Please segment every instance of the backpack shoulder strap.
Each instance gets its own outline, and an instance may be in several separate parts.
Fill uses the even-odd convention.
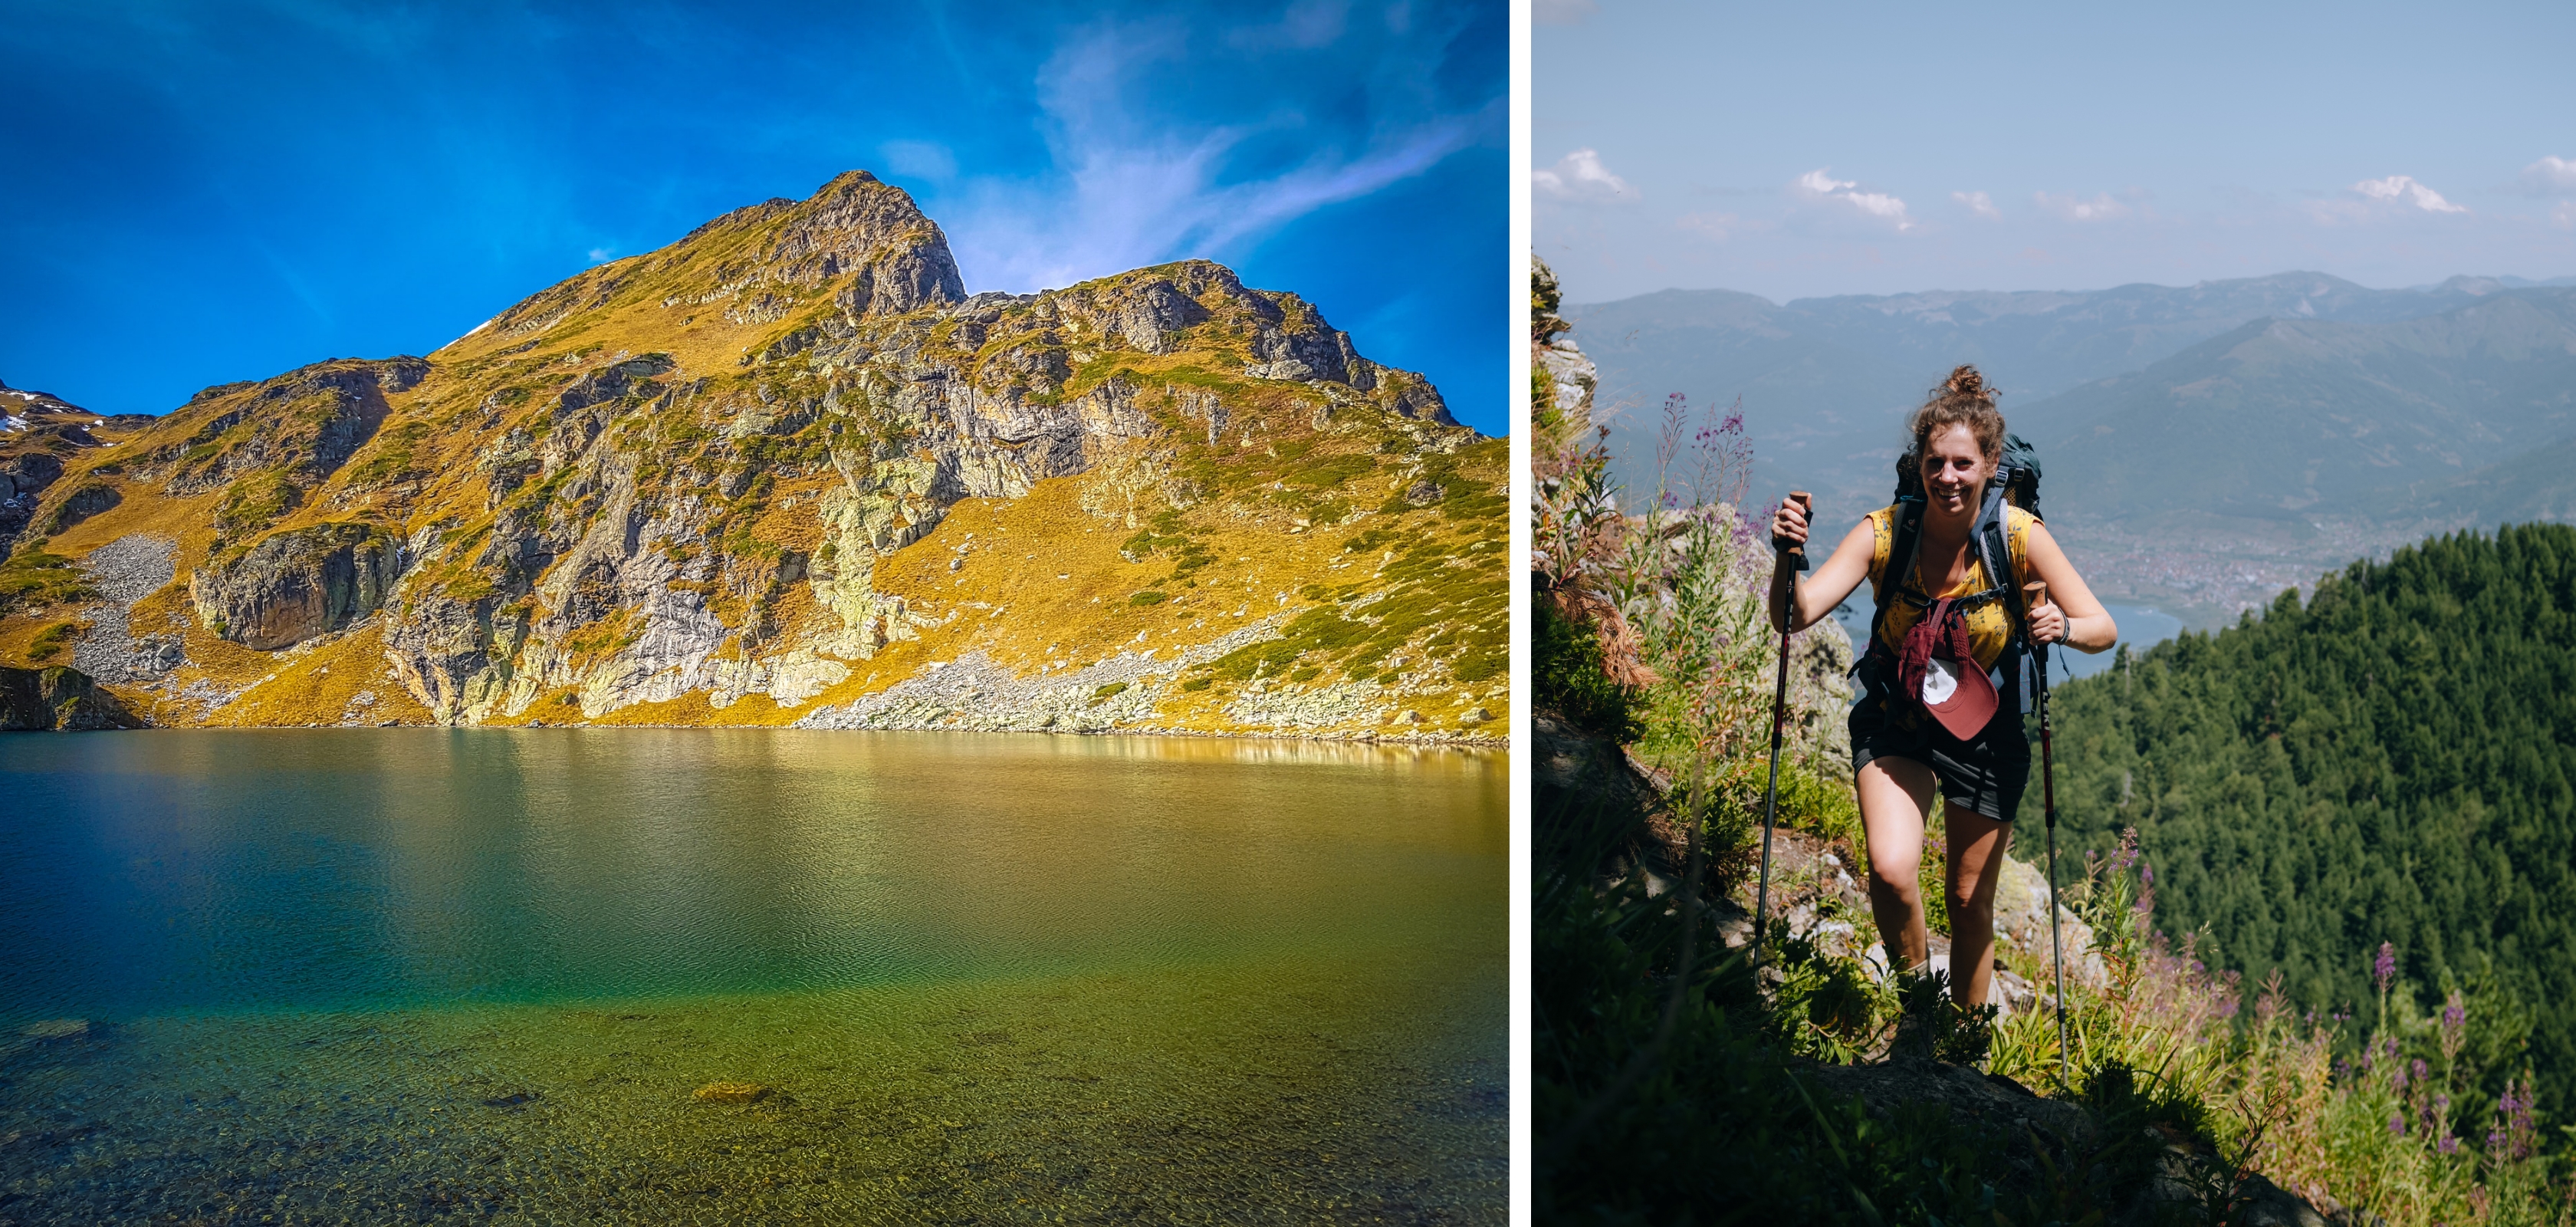
[[[1874,587],[1875,606],[1870,631],[1870,643],[1863,646],[1861,655],[1876,649],[1888,608],[1907,577],[1912,573],[1918,550],[1924,500],[1915,495],[1903,495],[1890,507],[1891,537],[1886,566],[1879,581]]]
[[[2010,539],[2013,508],[2005,495],[2013,472],[2007,468],[1989,485],[1973,535],[1990,591],[2001,601],[2008,621],[2009,637],[1997,667],[2004,672],[2007,690],[2018,690],[2020,661],[2027,650],[2027,627],[2024,597]]]

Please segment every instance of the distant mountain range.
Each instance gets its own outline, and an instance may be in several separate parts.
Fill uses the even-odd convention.
[[[2051,490],[2086,490],[2061,506],[2075,518],[2130,519],[2187,504],[2237,517],[2335,513],[2419,519],[2437,506],[2460,514],[2554,504],[2529,482],[2546,474],[2509,467],[2521,452],[2576,433],[2568,399],[2576,384],[2576,280],[2457,277],[2431,287],[2375,291],[2325,274],[2297,272],[2178,288],[2134,285],[2093,292],[1943,292],[1798,300],[1782,305],[1731,290],[1669,291],[1561,310],[1600,369],[1599,405],[1613,412],[1621,475],[1633,488],[1652,485],[1651,418],[1666,393],[1679,391],[1701,406],[1741,400],[1758,450],[1757,490],[1809,485],[1841,502],[1884,499],[1905,413],[1957,362],[1976,362],[2006,395],[2002,405],[2015,430],[2041,445]]]
[[[2155,498],[2220,498],[2237,510],[2277,516],[2379,487],[2457,477],[2576,428],[2563,417],[2572,373],[2568,341],[2576,279],[2456,278],[2419,289],[2366,289],[2325,273],[2281,273],[2191,286],[2121,286],[2103,291],[1945,291],[1776,303],[1732,290],[1670,291],[1563,308],[1578,344],[1600,365],[1600,404],[1628,440],[1612,443],[1628,486],[1651,486],[1651,420],[1667,392],[1683,392],[1697,406],[1743,401],[1759,459],[1758,490],[1795,484],[1862,501],[1884,498],[1905,415],[1955,363],[1975,362],[2004,393],[2004,416],[2050,460],[2050,488],[2065,473],[2135,485],[2159,466],[2162,440],[2185,448],[2221,427],[2236,454]],[[2068,509],[2111,517],[2137,513],[2124,491],[2114,502]],[[2248,467],[2261,469],[2281,490],[2253,490]],[[2421,439],[2371,435],[2421,424]],[[2406,473],[2397,464],[2432,464],[2438,472]]]
[[[2010,421],[2043,450],[2050,479],[2069,477],[2084,494],[2068,509],[2084,517],[2153,518],[2179,506],[2237,516],[2419,518],[2418,494],[2576,434],[2576,287],[2501,291],[2438,313],[2384,324],[2260,319],[2133,372],[2095,381],[2011,412]],[[2477,507],[2512,505],[2519,496],[2490,471],[2471,497]]]

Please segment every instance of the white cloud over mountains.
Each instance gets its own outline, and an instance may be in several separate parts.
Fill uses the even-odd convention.
[[[1582,201],[1633,200],[1638,197],[1629,184],[1603,164],[1596,150],[1585,148],[1569,152],[1552,167],[1535,171],[1531,175],[1533,189],[1557,200]]]
[[[1818,168],[1798,177],[1791,185],[1791,193],[1800,199],[1812,202],[1840,202],[1870,217],[1892,222],[1900,233],[1916,227],[1903,200],[1891,194],[1859,191],[1857,181],[1832,179],[1827,168]]]
[[[2395,175],[2382,179],[2361,181],[2352,185],[2350,190],[2372,201],[2405,204],[2426,212],[2443,213],[2467,213],[2466,207],[2450,203],[2438,192],[2406,175]]]

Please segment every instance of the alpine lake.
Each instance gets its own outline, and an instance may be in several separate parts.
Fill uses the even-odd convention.
[[[714,730],[329,729],[28,735],[0,738],[0,1223],[1501,1222],[1507,1216],[1507,767],[1501,753],[1253,740]]]

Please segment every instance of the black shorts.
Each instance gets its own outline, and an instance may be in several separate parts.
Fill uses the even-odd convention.
[[[1961,741],[1927,713],[1916,711],[1911,720],[1891,719],[1886,709],[1891,700],[1874,691],[1853,708],[1848,721],[1855,774],[1872,760],[1880,757],[1909,759],[1932,769],[1947,800],[1995,821],[2012,821],[2028,782],[2030,754],[2016,697],[2008,694],[1992,720],[1974,741]]]

